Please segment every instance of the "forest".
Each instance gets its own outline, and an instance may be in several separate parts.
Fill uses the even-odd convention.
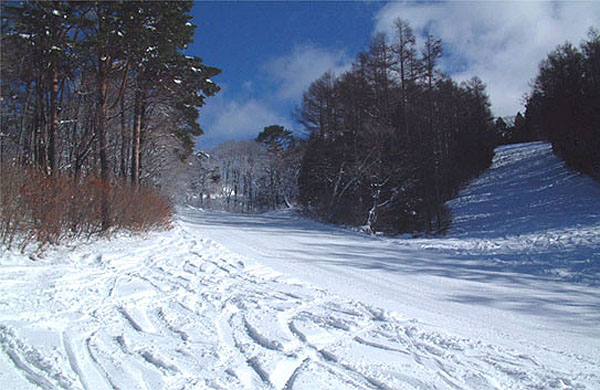
[[[254,140],[228,142],[198,156],[194,187],[194,202],[204,207],[240,212],[257,212],[295,205],[307,216],[328,222],[358,227],[367,232],[430,234],[444,233],[453,220],[445,205],[465,185],[490,166],[495,146],[542,140],[552,141],[554,151],[571,167],[597,178],[600,161],[598,77],[600,73],[598,33],[593,28],[579,49],[568,43],[560,46],[542,61],[531,91],[527,96],[525,112],[508,117],[493,117],[484,84],[478,77],[458,84],[440,70],[443,42],[429,34],[420,45],[408,21],[396,19],[394,36],[376,35],[366,51],[357,56],[350,70],[340,75],[326,73],[309,86],[295,115],[307,135],[301,138],[278,125],[269,126]]]
[[[198,108],[220,89],[210,78],[220,73],[219,69],[203,64],[202,58],[183,55],[194,34],[195,26],[190,22],[192,2],[2,2],[2,90],[0,155],[2,166],[2,235],[6,243],[19,231],[47,231],[42,240],[54,240],[60,236],[105,231],[123,225],[138,227],[148,219],[155,221],[167,219],[170,208],[166,190],[179,172],[187,166],[186,160],[192,152],[196,136],[203,134],[197,122]]]
[[[2,2],[2,87],[0,156],[2,171],[2,214],[0,234],[7,245],[18,236],[45,242],[121,229],[144,229],[168,225],[176,201],[235,212],[253,213],[294,206],[307,216],[327,222],[353,226],[370,233],[443,234],[453,221],[445,203],[490,165],[495,146],[538,140],[550,140],[556,153],[571,167],[600,180],[600,77],[600,37],[594,28],[578,48],[569,43],[559,46],[543,60],[526,101],[526,111],[513,117],[493,117],[484,82],[476,77],[458,83],[442,71],[443,42],[432,34],[417,38],[408,20],[395,19],[393,35],[375,34],[366,50],[357,55],[348,70],[338,75],[328,71],[309,85],[294,114],[304,133],[273,124],[257,131],[255,140],[232,140],[209,150],[195,150],[196,139],[204,133],[198,124],[199,110],[221,88],[210,79],[222,70],[204,64],[201,58],[184,54],[196,31],[190,13],[193,2]]]
[[[495,128],[483,82],[477,78],[458,84],[438,69],[443,47],[441,41],[429,34],[420,53],[416,38],[407,20],[397,19],[395,36],[389,39],[382,33],[374,37],[367,51],[359,54],[348,72],[336,76],[329,72],[313,82],[305,93],[296,115],[306,132],[306,137],[295,137],[280,126],[268,126],[254,141],[232,142],[219,146],[201,159],[202,173],[197,188],[204,188],[199,200],[202,206],[249,212],[296,204],[309,216],[329,222],[362,227],[369,232],[399,233],[404,232],[443,232],[451,221],[444,204],[462,185],[489,166],[496,143]]]
[[[190,191],[187,201],[200,207],[221,209],[234,212],[254,213],[286,207],[293,207],[298,201],[298,177],[305,141],[293,135],[291,131],[279,125],[272,125],[267,127],[253,140],[225,142],[208,152],[198,151],[194,165],[194,172],[191,176]]]
[[[600,182],[600,35],[597,29],[590,28],[587,39],[577,47],[568,42],[556,48],[541,62],[539,72],[534,81],[532,90],[527,100],[526,118],[533,130],[544,135],[546,139],[552,143],[553,151],[572,168],[585,173]]]
[[[489,101],[483,82],[477,78],[458,84],[439,70],[439,60],[442,55],[442,42],[429,34],[419,53],[415,36],[408,22],[397,18],[395,25],[395,35],[389,39],[382,34],[375,37],[367,51],[358,55],[351,70],[339,76],[326,74],[311,85],[304,96],[300,112],[302,122],[309,131],[309,139],[299,178],[299,202],[311,213],[324,216],[326,220],[338,223],[362,226],[367,230],[391,233],[416,232],[444,232],[450,221],[443,203],[452,197],[461,186],[489,166],[495,145],[493,124]]]

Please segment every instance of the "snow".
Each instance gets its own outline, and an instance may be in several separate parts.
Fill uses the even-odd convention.
[[[494,267],[539,275],[555,275],[561,279],[597,285],[600,281],[600,227],[600,186],[585,175],[565,169],[562,162],[551,153],[551,145],[544,143],[533,143],[522,145],[502,147],[497,150],[493,167],[471,185],[458,197],[449,204],[455,215],[453,228],[447,240],[436,241],[435,245],[488,260],[488,264]]]
[[[42,255],[32,257],[5,251],[0,256],[0,381],[7,389],[312,389],[600,389],[600,295],[596,248],[600,247],[599,185],[564,169],[545,144],[530,144],[498,149],[492,168],[468,187],[450,204],[457,221],[446,238],[410,239],[373,237],[303,219],[290,211],[256,215],[237,215],[182,208],[171,231],[52,249]]]

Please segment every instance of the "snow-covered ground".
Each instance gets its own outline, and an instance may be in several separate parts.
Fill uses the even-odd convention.
[[[39,259],[6,252],[0,256],[0,389],[509,389],[600,389],[600,187],[583,176],[566,171],[544,143],[499,148],[492,167],[451,203],[456,222],[447,238],[393,239],[372,237],[302,219],[289,211],[253,216],[184,209],[180,211],[172,231],[50,250]]]

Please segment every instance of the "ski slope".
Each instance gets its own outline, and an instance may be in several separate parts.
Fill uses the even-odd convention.
[[[171,231],[52,249],[43,255],[30,257],[4,251],[0,256],[0,388],[9,389],[600,389],[600,292],[598,267],[600,242],[600,186],[563,168],[546,144],[539,143],[498,148],[492,168],[466,188],[451,204],[456,223],[447,237],[411,239],[373,237],[303,219],[289,211],[259,215],[236,215],[182,208]]]

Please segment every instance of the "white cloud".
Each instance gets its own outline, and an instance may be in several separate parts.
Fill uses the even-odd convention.
[[[304,92],[312,82],[328,71],[332,71],[336,74],[340,74],[349,68],[351,60],[343,50],[332,51],[317,47],[311,44],[301,44],[294,47],[290,54],[273,59],[265,64],[263,68],[269,78],[273,79],[277,86],[276,96],[281,99],[292,100],[299,100]]]
[[[309,85],[327,71],[333,71],[338,75],[350,67],[350,60],[344,51],[330,51],[307,44],[295,46],[290,53],[271,60],[264,64],[262,68],[268,78],[275,82],[269,85],[271,92],[262,92],[259,98],[253,97],[259,89],[251,79],[244,82],[233,99],[229,93],[227,86],[221,85],[222,89],[217,96],[208,99],[206,106],[200,110],[200,123],[205,133],[198,141],[198,145],[203,148],[211,147],[228,140],[254,138],[264,127],[274,124],[278,124],[294,130],[294,124],[290,119],[290,104],[299,103],[303,93]]]
[[[205,133],[198,141],[198,145],[202,148],[212,147],[222,142],[233,139],[237,140],[255,138],[264,127],[274,124],[279,124],[292,129],[290,121],[286,116],[279,113],[266,102],[258,99],[228,99],[225,86],[220,93],[215,97],[208,100],[206,106],[200,110],[200,123]]]
[[[529,83],[536,76],[539,62],[553,49],[567,40],[577,45],[585,37],[590,26],[600,26],[600,3],[590,2],[495,2],[450,2],[429,4],[413,2],[392,3],[384,7],[376,16],[376,31],[384,31],[392,36],[393,20],[398,17],[408,20],[418,36],[423,36],[428,29],[443,40],[445,55],[442,62],[442,68],[459,81],[477,75],[486,83],[495,115],[513,115],[522,108],[522,98],[530,90]]]

